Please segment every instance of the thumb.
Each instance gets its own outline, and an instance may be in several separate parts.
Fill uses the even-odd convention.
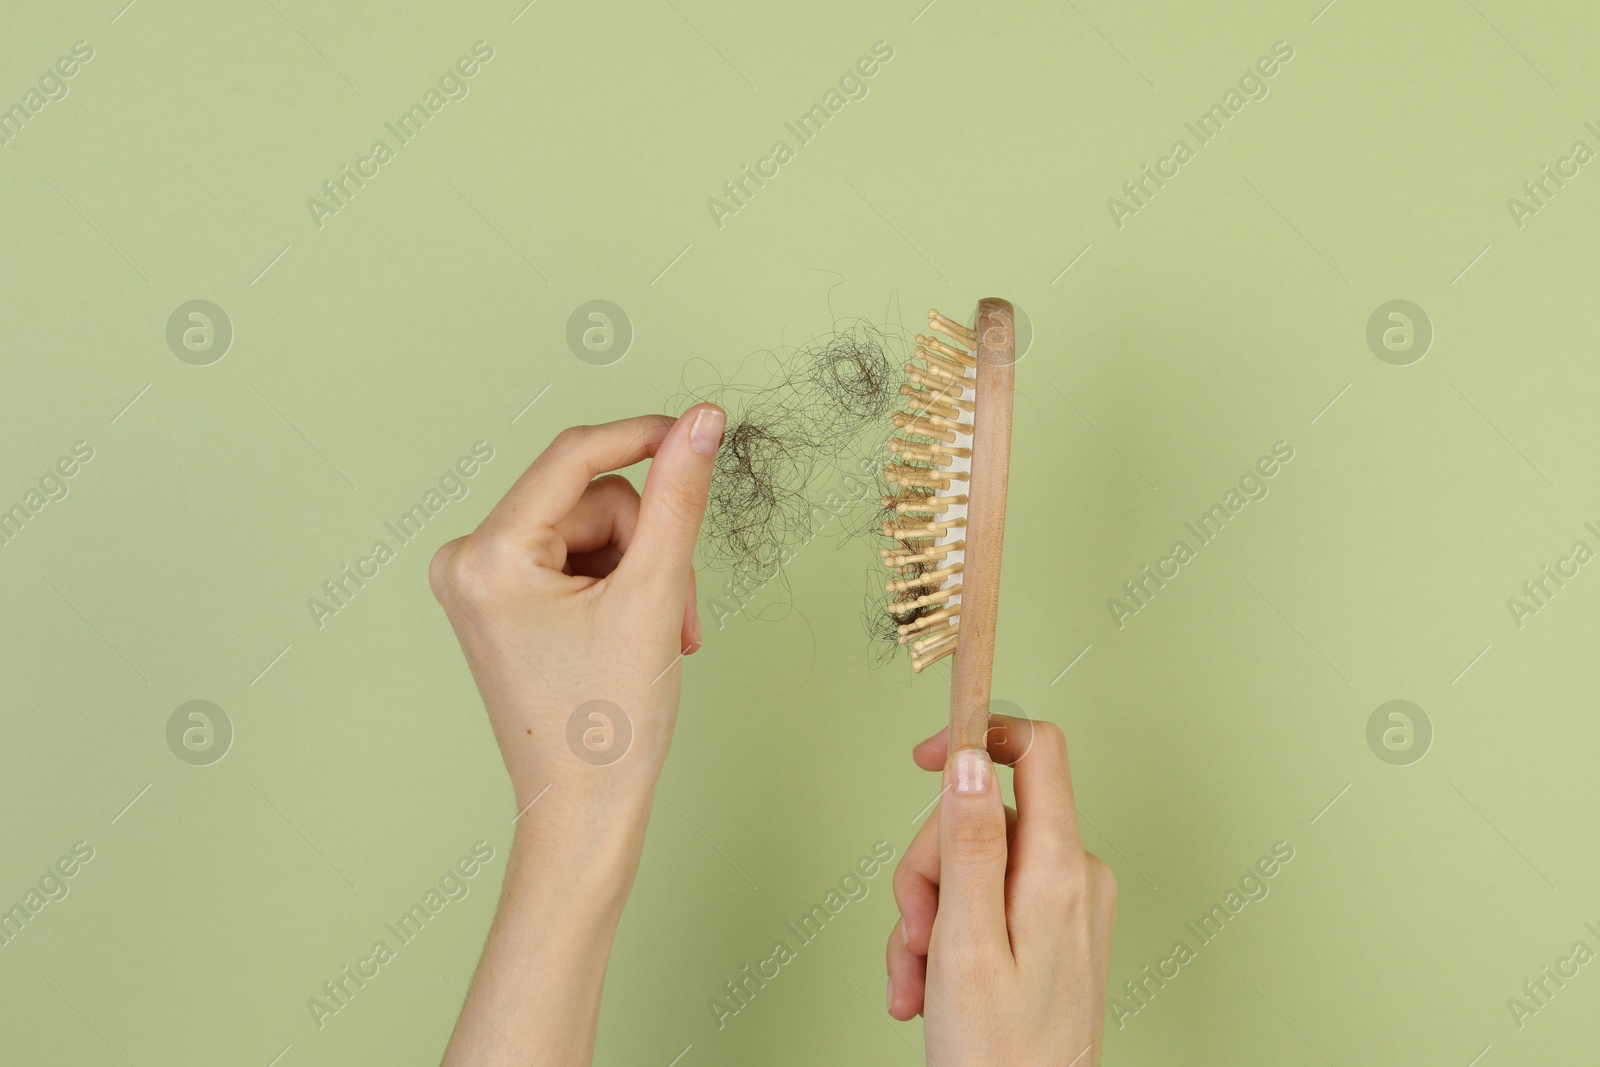
[[[700,404],[689,409],[677,420],[655,452],[643,489],[635,532],[618,570],[632,571],[631,581],[647,582],[677,592],[686,588],[686,577],[706,506],[713,465],[726,423],[726,411],[712,404]]]
[[[952,753],[945,767],[945,786],[939,810],[940,857],[940,897],[934,936],[953,935],[958,944],[969,946],[1008,945],[1004,890],[1008,851],[1005,809],[993,763],[983,748],[964,748]]]

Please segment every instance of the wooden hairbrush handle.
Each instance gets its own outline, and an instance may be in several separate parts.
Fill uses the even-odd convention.
[[[1000,586],[1011,436],[1015,353],[1014,308],[1007,300],[986,297],[978,305],[975,330],[977,359],[971,468],[966,519],[964,565],[961,577],[961,639],[955,651],[951,684],[949,750],[986,746]]]

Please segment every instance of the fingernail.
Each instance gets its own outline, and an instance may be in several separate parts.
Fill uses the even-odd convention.
[[[987,792],[992,765],[988,755],[983,749],[968,748],[958,751],[955,764],[955,791],[959,794],[975,794]]]
[[[707,458],[714,456],[722,441],[726,418],[726,412],[716,408],[703,408],[697,415],[690,432],[690,445],[696,453]]]
[[[900,931],[902,935],[902,941],[904,946],[909,948],[908,932],[905,919],[903,917],[900,923]]]
[[[892,977],[887,981],[886,992],[886,1009],[892,1012],[894,1001]]]

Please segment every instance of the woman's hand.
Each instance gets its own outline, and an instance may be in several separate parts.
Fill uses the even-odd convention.
[[[1054,724],[995,715],[991,719],[987,752],[971,748],[948,755],[945,730],[917,746],[912,755],[922,769],[945,772],[939,809],[918,832],[895,871],[894,891],[903,918],[890,935],[887,951],[889,1013],[902,1022],[923,1014],[927,1060],[938,1067],[998,1064],[1097,1067],[1100,1057],[1110,945],[1116,907],[1116,881],[1106,864],[1082,849],[1064,737]],[[1014,766],[1015,811],[1003,805],[993,760]]]
[[[714,457],[721,440],[726,414],[714,405],[698,405],[679,419],[649,416],[563,430],[471,534],[441,546],[430,567],[430,583],[453,626],[487,709],[522,811],[547,789],[554,808],[564,793],[607,793],[629,787],[649,792],[668,749],[679,695],[679,660],[701,645],[691,558],[703,515]],[[609,472],[654,458],[642,498],[627,480]],[[583,757],[575,757],[566,734],[575,713],[588,736]],[[578,711],[594,700],[619,708],[620,717],[599,706]]]
[[[727,415],[710,404],[693,407],[679,419],[649,416],[562,431],[472,533],[442,546],[430,564],[430,585],[449,618],[487,709],[517,799],[516,829],[495,924],[446,1056],[446,1064],[589,1063],[608,949],[637,867],[656,784],[677,717],[682,659],[701,645],[691,560]],[[652,458],[642,497],[621,476],[598,476]]]

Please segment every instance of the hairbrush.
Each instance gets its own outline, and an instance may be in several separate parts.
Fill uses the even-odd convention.
[[[949,748],[986,747],[1005,519],[1014,383],[1015,338],[1013,305],[1001,298],[981,299],[971,329],[929,309],[929,335],[916,335],[913,360],[904,367],[910,380],[899,388],[906,407],[892,416],[898,434],[886,443],[895,459],[884,469],[884,477],[897,491],[881,500],[888,517],[881,529],[895,544],[880,553],[893,574],[885,589],[894,596],[887,609],[901,645],[910,644],[913,673],[953,654]]]

